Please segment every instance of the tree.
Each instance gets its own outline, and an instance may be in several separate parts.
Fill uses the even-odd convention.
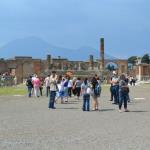
[[[140,62],[150,64],[150,58],[149,54],[145,54],[142,58],[142,61]]]
[[[137,60],[137,56],[130,56],[132,57],[128,58],[128,63],[133,64],[131,65],[135,65]]]

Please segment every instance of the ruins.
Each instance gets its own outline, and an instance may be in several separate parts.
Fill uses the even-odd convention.
[[[139,64],[130,70],[128,68],[128,61],[126,60],[120,59],[106,60],[104,54],[104,38],[100,38],[100,59],[95,60],[93,55],[90,55],[88,60],[86,61],[73,61],[66,59],[60,57],[62,56],[58,56],[58,58],[53,58],[50,54],[49,56],[48,54],[46,59],[34,59],[31,57],[21,56],[17,56],[12,59],[0,59],[0,73],[8,72],[13,75],[17,77],[17,82],[19,83],[23,82],[23,79],[26,79],[29,75],[36,74],[40,76],[45,76],[51,72],[52,70],[56,70],[58,72],[64,72],[71,71],[75,74],[92,74],[96,73],[98,74],[108,69],[105,67],[110,63],[114,63],[117,67],[116,69],[118,73],[119,74],[123,73],[135,76],[139,75],[139,71],[138,66],[141,66],[140,75],[141,73],[141,78],[145,76],[150,76],[150,65],[144,64]]]

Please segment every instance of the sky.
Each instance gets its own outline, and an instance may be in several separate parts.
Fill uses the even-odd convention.
[[[6,44],[10,41],[21,38],[33,36],[41,38],[51,44],[62,47],[69,48],[79,48],[85,46],[89,46],[94,48],[99,49],[99,42],[102,37],[105,39],[105,49],[106,53],[119,58],[126,58],[132,55],[142,55],[145,53],[150,53],[150,41],[149,43],[150,35],[150,0],[0,0],[0,47]]]

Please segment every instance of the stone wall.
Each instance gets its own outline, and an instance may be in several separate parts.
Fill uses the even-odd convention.
[[[18,83],[24,82],[23,81],[23,79],[26,79],[29,75],[36,74],[39,76],[45,76],[51,72],[52,70],[61,71],[66,71],[71,70],[79,72],[84,72],[89,71],[92,73],[90,74],[99,73],[100,71],[100,61],[98,60],[94,60],[93,56],[91,55],[89,60],[87,61],[69,61],[68,59],[64,59],[60,57],[58,58],[52,58],[51,56],[47,56],[47,58],[46,60],[38,59],[34,59],[31,57],[15,57],[14,59],[6,60],[0,60],[0,73],[8,72],[16,75]],[[127,73],[127,60],[112,60],[119,66],[118,70],[119,74],[123,73]],[[110,60],[105,60],[105,64],[109,62]]]

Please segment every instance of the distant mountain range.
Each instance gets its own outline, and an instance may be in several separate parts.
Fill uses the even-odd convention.
[[[63,48],[55,46],[52,45],[42,39],[35,37],[26,37],[28,38],[18,39],[8,43],[0,48],[0,57],[5,59],[12,58],[16,56],[31,56],[34,58],[42,58],[42,59],[46,58],[47,53],[48,54],[52,55],[53,59],[55,57],[61,56],[62,58],[66,58],[70,60],[87,60],[89,59],[89,55],[94,55],[94,59],[99,59],[100,55],[99,53],[99,49],[95,49],[91,47],[88,47],[84,46],[78,49],[73,49]],[[105,58],[108,59],[116,59],[116,58],[108,54],[105,54]]]

